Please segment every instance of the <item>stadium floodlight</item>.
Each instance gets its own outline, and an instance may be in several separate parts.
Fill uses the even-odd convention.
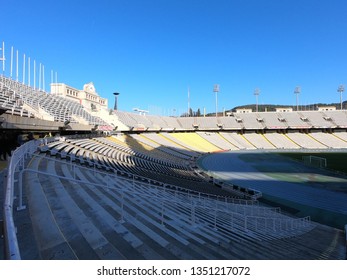
[[[213,92],[215,93],[216,99],[216,118],[218,115],[218,93],[220,90],[219,84],[215,84],[213,88]]]
[[[340,84],[337,90],[340,94],[340,110],[344,109],[341,107],[343,107],[342,104],[342,93],[343,93],[345,89],[344,85],[341,84],[341,86]]]
[[[254,95],[256,96],[256,112],[258,112],[258,97],[260,93],[260,89],[258,88],[257,87],[254,91]]]
[[[298,106],[298,96],[301,92],[301,90],[300,86],[297,86],[296,88],[295,86],[294,93],[296,96],[296,111],[299,111]]]
[[[114,110],[118,110],[118,96],[121,94],[117,92],[112,93],[114,94],[115,98]]]

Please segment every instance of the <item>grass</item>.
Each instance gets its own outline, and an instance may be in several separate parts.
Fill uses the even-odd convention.
[[[347,153],[331,152],[327,153],[321,152],[301,152],[299,153],[289,152],[287,153],[279,153],[280,155],[288,157],[296,160],[301,161],[303,156],[311,156],[309,155],[316,156],[326,158],[327,162],[327,169],[328,169],[347,174]]]

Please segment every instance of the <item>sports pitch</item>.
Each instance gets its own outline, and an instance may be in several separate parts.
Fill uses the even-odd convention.
[[[313,152],[309,153],[297,152],[249,151],[236,151],[238,152],[218,153],[207,155],[200,159],[199,166],[215,178],[237,185],[258,190],[262,192],[263,196],[260,201],[272,205],[278,206],[298,216],[304,216],[309,215],[312,219],[325,224],[341,228],[345,224],[347,224],[347,176],[341,173],[345,166],[346,153],[321,153]],[[327,161],[327,167],[332,169],[332,166],[338,166],[340,170],[334,170],[318,168],[306,165],[301,161],[302,157],[310,154],[322,157],[326,155]]]
[[[243,160],[248,162],[256,169],[260,172],[265,174],[279,181],[298,183],[313,187],[337,191],[347,193],[347,176],[343,176],[343,173],[347,174],[346,158],[347,154],[343,153],[326,153],[322,154],[318,153],[297,153],[291,152],[289,153],[280,153],[248,154],[238,156]],[[309,155],[321,157],[327,160],[327,168],[319,168],[309,165],[303,163],[302,158]]]

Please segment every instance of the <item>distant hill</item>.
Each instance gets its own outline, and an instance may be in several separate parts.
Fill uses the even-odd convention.
[[[267,111],[268,112],[275,111],[277,107],[278,108],[291,108],[296,111],[296,105],[285,105],[265,104],[260,104],[262,105],[258,105],[258,111],[261,112]],[[340,103],[328,103],[330,104],[324,103],[314,103],[316,104],[303,105],[299,105],[299,109],[300,111],[305,110],[317,110],[318,107],[327,106],[333,106],[337,108],[335,109],[340,109]],[[246,105],[243,105],[235,107],[229,110],[226,111],[229,111],[236,112],[237,109],[245,108],[250,109],[252,109],[252,111],[256,111],[256,104],[250,104]],[[346,109],[347,105],[347,101],[343,101],[343,109]]]
[[[296,105],[286,105],[266,104],[258,104],[258,112],[272,112],[276,111],[276,108],[292,108],[294,112],[295,110],[296,112]],[[300,105],[299,106],[299,111],[312,111],[317,110],[318,107],[329,106],[334,106],[338,111],[340,108],[340,103],[314,103],[316,104]],[[247,104],[249,105],[245,105],[237,106],[231,109],[227,109],[226,112],[236,112],[237,109],[242,109],[240,108],[248,109],[252,109],[253,112],[257,111],[256,110],[256,104]],[[203,116],[200,110],[194,111],[190,108],[190,115],[188,116],[194,116],[196,117]],[[342,105],[343,109],[347,109],[347,101],[343,101]],[[215,112],[211,112],[213,113],[207,113],[206,116],[215,116]],[[188,117],[187,113],[185,113],[180,116],[183,117]],[[223,112],[218,112],[218,116],[223,116]]]

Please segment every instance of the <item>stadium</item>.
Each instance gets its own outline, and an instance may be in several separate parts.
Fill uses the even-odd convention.
[[[61,83],[52,83],[50,92],[23,83],[2,74],[0,81],[1,155],[7,162],[2,161],[2,228],[4,259],[30,259],[34,260],[65,259],[127,259],[131,260],[154,259],[267,259],[346,259],[347,185],[346,171],[338,169],[344,166],[347,146],[347,111],[328,108],[312,111],[293,111],[281,110],[270,112],[238,111],[206,117],[174,117],[126,112],[108,109],[108,100],[99,96],[96,92],[93,83],[87,83],[81,91]],[[339,167],[330,167],[333,162]]]

